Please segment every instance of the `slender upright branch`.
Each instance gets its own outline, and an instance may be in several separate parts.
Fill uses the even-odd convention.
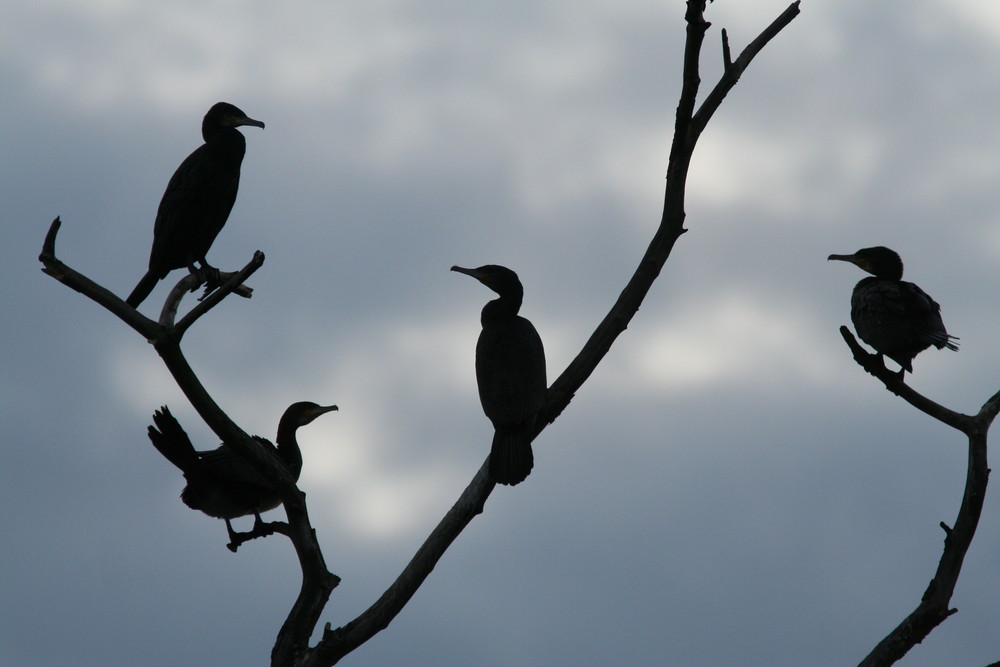
[[[687,173],[696,143],[703,129],[729,90],[737,84],[740,75],[765,45],[799,13],[799,1],[794,2],[743,51],[731,69],[736,72],[726,72],[696,115],[692,115],[700,85],[699,60],[705,33],[710,25],[704,18],[705,1],[689,0],[686,17],[688,24],[684,59],[682,91],[676,114],[674,135],[669,155],[663,212],[660,224],[631,278],[613,306],[590,337],[580,352],[550,387],[548,401],[542,412],[539,431],[558,417],[607,353],[618,336],[626,329],[667,260],[677,239],[686,231],[683,226],[685,218],[684,202]]]
[[[975,534],[981,514],[989,478],[987,433],[1000,408],[1000,391],[993,395],[974,416],[957,413],[925,397],[906,385],[901,374],[887,370],[880,355],[867,353],[847,327],[843,326],[839,330],[858,364],[884,384],[887,390],[899,396],[921,411],[965,434],[968,439],[968,469],[962,501],[953,527],[940,523],[945,532],[944,549],[934,576],[915,610],[884,638],[860,664],[864,667],[885,667],[896,662],[947,618],[958,610],[949,607],[967,553]]]
[[[354,620],[342,627],[332,630],[328,625],[318,646],[309,653],[299,665],[311,667],[333,665],[387,626],[412,597],[447,549],[475,516],[482,513],[485,502],[495,487],[488,474],[488,464],[484,463],[456,502],[430,534],[398,577],[376,602]]]
[[[800,2],[797,0],[790,5],[759,35],[748,45],[744,49],[735,61],[725,68],[723,75],[715,87],[709,94],[693,118],[693,124],[699,134],[704,128],[729,92],[736,84],[750,63],[763,48],[785,27],[800,13]],[[724,60],[728,60],[728,38],[724,38]]]
[[[700,80],[698,61],[705,33],[710,25],[704,18],[705,0],[688,2],[683,84],[675,122],[675,132],[668,163],[664,211],[660,225],[632,277],[607,315],[598,326],[581,351],[549,389],[548,397],[537,424],[535,436],[559,416],[632,319],[669,256],[674,243],[683,232],[685,182],[692,154],[701,128],[692,128],[692,113],[695,106]],[[488,479],[484,465],[443,520],[437,526],[390,588],[367,610],[353,621],[335,630],[328,629],[319,643],[300,664],[315,667],[331,665],[386,627],[416,591],[448,547],[471,520],[480,513],[494,486]],[[762,46],[778,32],[772,25],[757,41]],[[797,2],[781,16],[787,16],[786,25],[797,12]],[[742,72],[759,48],[740,62]],[[731,79],[727,86],[734,86],[737,79]]]
[[[728,36],[726,29],[722,29],[721,34],[723,54],[723,61],[724,71],[729,71],[733,66],[731,55],[731,51]]]

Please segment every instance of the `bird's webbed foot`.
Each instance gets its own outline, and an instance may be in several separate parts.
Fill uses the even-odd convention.
[[[891,373],[898,381],[902,382],[907,371],[906,367],[901,364],[899,370],[895,372],[891,372],[887,364],[886,366],[884,355],[880,352],[877,356],[876,360],[887,373]]]
[[[226,526],[230,542],[227,544],[227,548],[234,553],[236,552],[238,548],[245,540],[241,539],[239,534],[233,529],[229,519],[225,519]]]
[[[886,366],[884,357],[882,353],[877,352],[873,354],[867,353],[867,362],[862,365],[868,372],[870,374],[876,377],[880,371],[884,371],[888,372],[888,367]]]
[[[275,533],[280,533],[287,536],[289,533],[288,524],[281,522],[264,522],[259,514],[255,514],[255,519],[253,527],[250,531],[241,533],[234,531],[229,520],[225,520],[229,534],[230,541],[227,545],[227,549],[235,553],[242,544],[248,541],[259,538],[266,537]]]
[[[203,284],[205,285],[204,293],[199,297],[199,301],[204,300],[207,296],[220,287],[222,283],[221,272],[218,268],[211,266],[202,259],[200,267],[195,267],[192,263],[190,270],[199,279],[199,286]]]

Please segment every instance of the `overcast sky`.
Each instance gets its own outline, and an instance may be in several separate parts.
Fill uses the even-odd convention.
[[[258,248],[268,255],[249,301],[232,297],[186,335],[184,349],[209,390],[243,429],[272,438],[283,408],[299,399],[338,404],[341,410],[300,431],[306,465],[301,480],[330,569],[343,578],[321,620],[336,627],[351,620],[381,594],[479,468],[492,436],[476,395],[473,355],[486,288],[447,269],[498,262],[518,271],[526,290],[523,310],[545,340],[550,381],[572,359],[623,287],[658,223],[684,39],[683,1],[172,2],[14,0],[0,5],[0,193],[7,233],[2,248],[2,549],[0,553],[0,663],[7,665],[263,665],[299,584],[292,547],[277,536],[228,552],[224,525],[181,504],[182,475],[154,451],[144,434],[154,408],[167,403],[202,449],[216,446],[147,343],[108,313],[40,272],[37,257],[49,221],[62,215],[59,258],[124,297],[145,270],[156,206],[171,172],[200,142],[200,118],[216,100],[232,102],[268,127],[244,129],[248,146],[238,204],[208,258],[223,270],[240,268]],[[961,352],[929,350],[914,361],[913,387],[953,409],[972,414],[1000,387],[997,185],[1000,180],[1000,5],[992,0],[883,2],[804,0],[801,15],[757,58],[706,130],[694,159],[688,189],[686,233],[631,326],[559,420],[535,442],[536,467],[524,485],[499,488],[393,624],[341,664],[369,666],[842,665],[856,663],[918,603],[942,552],[940,521],[953,522],[961,498],[966,458],[964,437],[902,403],[856,366],[839,335],[860,270],[825,257],[883,243],[901,252],[908,277],[937,299]],[[1000,504],[991,493],[952,603],[960,610],[905,659],[905,665],[973,667],[1000,659]],[[785,8],[784,0],[711,4],[702,71],[706,91],[720,73],[719,28],[726,27],[737,51]],[[155,314],[169,287],[162,283],[140,310]]]

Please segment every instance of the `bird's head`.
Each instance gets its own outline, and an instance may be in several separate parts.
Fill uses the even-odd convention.
[[[455,266],[451,267],[452,271],[458,272],[475,278],[495,292],[502,296],[506,295],[523,294],[523,289],[516,273],[510,269],[499,265],[485,265],[474,269]]]
[[[255,126],[262,129],[266,126],[263,122],[250,118],[241,110],[237,107],[231,104],[224,102],[219,102],[212,106],[205,116],[203,122],[203,130],[208,127],[217,128],[221,128],[226,127],[233,128],[241,126]]]
[[[305,401],[295,403],[288,407],[281,418],[281,422],[297,428],[298,427],[307,425],[322,415],[339,409],[337,405],[322,406],[312,402]]]
[[[877,246],[862,249],[851,255],[844,255],[832,254],[828,256],[828,260],[846,261],[854,264],[863,270],[878,277],[893,280],[901,280],[903,272],[903,265],[900,257],[895,251],[883,246]]]

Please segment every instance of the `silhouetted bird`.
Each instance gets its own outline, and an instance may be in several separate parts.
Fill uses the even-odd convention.
[[[186,433],[164,405],[152,415],[155,425],[148,428],[149,438],[160,453],[183,472],[187,483],[181,495],[182,501],[188,506],[212,517],[224,519],[231,539],[236,539],[230,520],[242,516],[255,515],[255,525],[261,523],[260,513],[277,507],[281,501],[276,489],[255,466],[225,443],[211,451],[196,451]],[[309,402],[297,402],[287,408],[280,420],[277,432],[277,453],[296,482],[301,472],[303,461],[296,437],[296,429],[310,423],[321,415],[338,409],[336,405],[322,406]],[[254,436],[261,443],[272,446],[266,439]]]
[[[237,196],[241,166],[246,146],[245,137],[235,128],[246,125],[264,128],[264,123],[247,117],[241,110],[230,104],[221,102],[214,105],[203,118],[202,133],[205,142],[183,161],[169,181],[160,203],[154,226],[154,237],[147,271],[126,300],[129,305],[136,307],[150,294],[157,282],[174,269],[187,267],[203,280],[216,279],[219,271],[207,263],[206,254],[227,220]],[[195,265],[195,261],[201,264],[200,271]]]
[[[947,333],[940,314],[940,306],[917,285],[902,280],[903,264],[898,254],[889,248],[879,246],[862,249],[851,255],[830,255],[827,259],[851,262],[874,276],[862,279],[854,288],[851,299],[851,317],[859,337],[882,355],[888,356],[901,366],[900,376],[905,371],[912,372],[912,361],[915,356],[932,345],[939,349],[958,350],[957,338]]]
[[[487,303],[481,313],[482,330],[476,347],[476,371],[480,398],[485,413],[495,428],[489,462],[490,477],[499,484],[516,485],[527,477],[533,466],[531,440],[537,414],[544,404],[547,392],[546,369],[543,344],[533,325],[518,314],[523,299],[523,288],[516,274],[510,269],[495,265],[487,265],[474,269],[453,266],[451,270],[474,277],[498,294],[499,298]]]

